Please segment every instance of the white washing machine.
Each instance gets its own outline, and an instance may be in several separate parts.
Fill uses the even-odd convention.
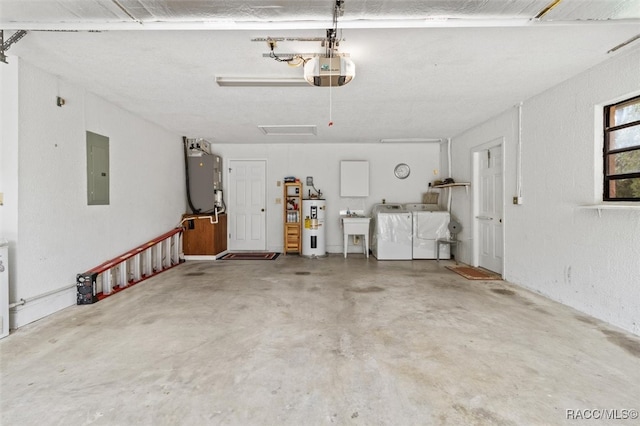
[[[449,234],[448,225],[450,220],[450,216],[449,212],[441,210],[437,204],[405,204],[405,209],[411,212],[412,216],[412,259],[436,259],[436,240],[439,238],[448,238]],[[445,259],[450,258],[450,249],[449,245],[441,245],[440,257]]]
[[[377,204],[372,207],[371,216],[372,219],[370,245],[373,256],[379,260],[412,260],[412,214],[405,209],[402,204]]]

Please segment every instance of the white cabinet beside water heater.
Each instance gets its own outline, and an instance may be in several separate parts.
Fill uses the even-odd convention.
[[[302,202],[302,255],[312,257],[326,256],[325,223],[326,201],[321,199],[304,199]]]

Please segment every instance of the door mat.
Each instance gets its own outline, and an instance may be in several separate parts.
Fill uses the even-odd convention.
[[[280,253],[272,252],[241,252],[237,253],[228,253],[222,256],[219,260],[273,260],[277,258]]]
[[[501,276],[491,271],[486,270],[482,268],[473,267],[465,265],[457,265],[455,266],[446,266],[446,268],[470,280],[502,280]]]

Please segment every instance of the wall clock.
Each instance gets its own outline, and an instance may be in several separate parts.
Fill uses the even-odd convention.
[[[394,170],[394,173],[396,177],[400,179],[404,179],[408,177],[410,173],[410,168],[407,164],[403,163],[398,163],[400,164],[397,164]]]

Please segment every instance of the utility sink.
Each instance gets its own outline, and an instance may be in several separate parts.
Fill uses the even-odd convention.
[[[342,225],[344,234],[355,235],[368,235],[369,231],[369,225],[371,218],[360,215],[351,214],[353,215],[347,215],[341,216]]]
[[[345,214],[340,216],[342,228],[343,228],[343,241],[344,239],[343,249],[344,257],[347,258],[348,236],[351,235],[362,235],[364,238],[364,250],[366,257],[368,257],[369,251],[369,227],[371,218],[357,213],[351,213],[349,214]]]

